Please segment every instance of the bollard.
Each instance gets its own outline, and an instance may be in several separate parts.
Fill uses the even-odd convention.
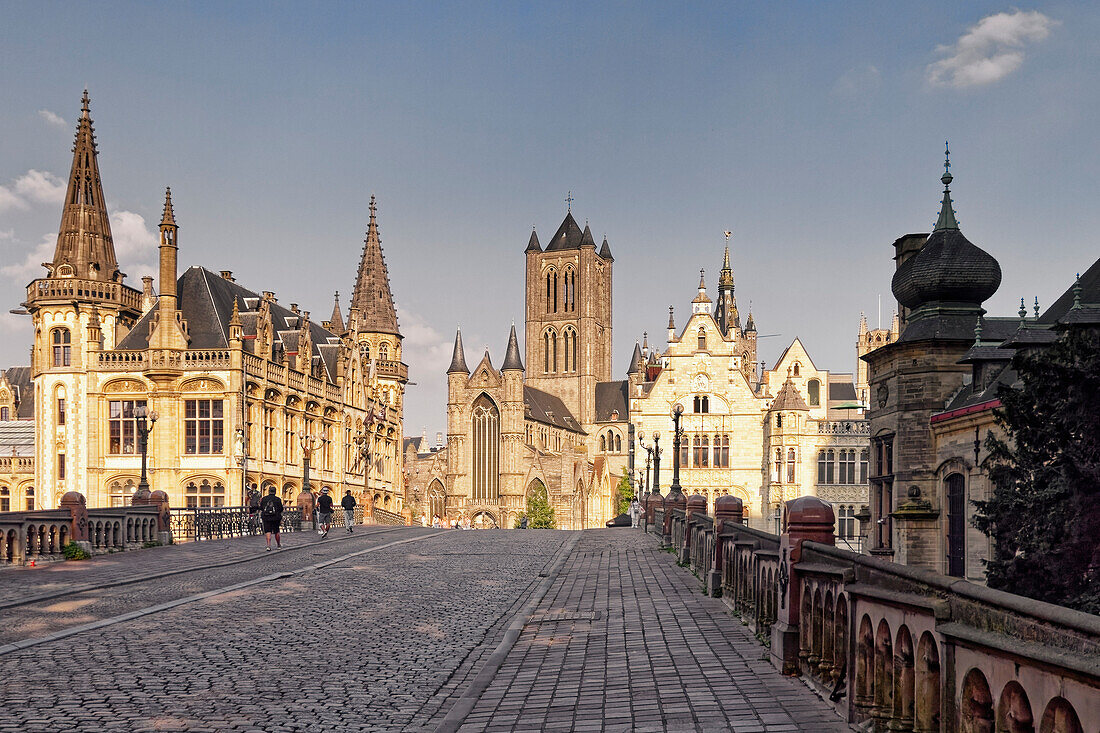
[[[721,595],[723,564],[723,546],[721,536],[722,530],[730,526],[741,526],[743,518],[743,503],[740,498],[733,496],[720,496],[715,499],[714,520],[714,527],[715,547],[713,563],[706,580],[708,592],[713,598]]]
[[[171,529],[171,516],[169,498],[166,492],[162,490],[154,490],[150,494],[148,503],[157,507],[158,511],[157,518],[157,539],[161,544],[166,545],[172,544],[173,540]]]
[[[682,492],[674,491],[664,498],[663,505],[665,510],[662,537],[662,546],[668,548],[672,546],[671,526],[673,509],[686,509],[686,497]]]
[[[63,495],[59,503],[59,508],[68,509],[71,516],[71,528],[70,541],[74,542],[88,554],[92,554],[92,547],[88,535],[88,514],[84,495],[76,491],[70,491]]]
[[[835,543],[833,531],[835,518],[831,504],[813,496],[806,496],[787,501],[786,506],[788,521],[787,532],[781,535],[778,583],[778,593],[779,605],[776,622],[772,627],[771,659],[773,664],[785,674],[799,674],[799,612],[801,600],[801,580],[796,566],[801,558],[802,543],[807,540],[830,545]]]

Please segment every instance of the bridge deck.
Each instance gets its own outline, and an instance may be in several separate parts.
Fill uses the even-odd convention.
[[[625,530],[570,532],[437,531],[401,527],[319,543],[315,535],[288,536],[300,549],[254,556],[264,544],[258,537],[215,543],[125,553],[134,578],[174,569],[186,572],[98,590],[80,587],[126,580],[122,557],[74,564],[39,572],[0,571],[0,627],[7,636],[0,645],[0,730],[189,731],[418,730],[633,730],[840,731],[849,729],[802,684],[777,674],[762,657],[763,649],[718,601],[700,595],[697,580],[645,535]],[[64,592],[69,582],[71,595],[4,608],[14,598]],[[59,635],[38,643],[28,640],[65,628]]]

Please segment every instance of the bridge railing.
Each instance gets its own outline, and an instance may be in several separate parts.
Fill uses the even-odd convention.
[[[686,509],[654,507],[649,532],[667,527],[679,559],[702,579],[704,592],[717,596],[769,647],[773,664],[819,690],[845,719],[873,731],[1022,731],[1095,733],[1100,716],[1100,617],[997,591],[961,580],[834,547],[832,506],[812,496],[787,502],[788,531],[778,536],[743,526],[741,501],[732,496],[718,499],[713,518],[697,510],[702,497],[690,497]]]
[[[248,506],[236,506],[232,507],[199,507],[175,508],[171,510],[171,526],[173,535],[177,541],[200,541],[257,535],[262,533],[262,523],[258,513],[253,514]],[[280,526],[280,532],[300,531],[302,527],[302,509],[288,507],[283,510]]]
[[[406,522],[405,518],[399,514],[391,512],[375,507],[372,511],[374,522],[375,524],[393,526],[405,526]]]

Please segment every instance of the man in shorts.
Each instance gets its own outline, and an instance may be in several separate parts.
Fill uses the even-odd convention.
[[[317,504],[318,531],[322,538],[326,538],[330,527],[333,511],[333,501],[329,493],[329,489],[326,487],[321,490],[321,494]]]
[[[357,503],[349,488],[342,500],[341,505],[344,511],[345,519],[346,533],[353,533],[354,515],[354,511]]]
[[[270,486],[268,494],[261,499],[259,505],[259,513],[266,539],[266,551],[271,552],[271,539],[274,534],[278,550],[281,549],[281,541],[280,528],[283,505],[281,500],[276,494],[276,486]]]

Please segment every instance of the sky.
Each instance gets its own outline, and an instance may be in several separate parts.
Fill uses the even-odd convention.
[[[179,225],[180,265],[233,270],[239,283],[327,318],[337,289],[346,309],[367,223],[369,195],[377,194],[379,224],[410,371],[405,434],[445,431],[446,373],[456,327],[461,326],[471,366],[487,345],[499,367],[512,321],[522,324],[524,251],[533,225],[544,243],[561,222],[571,191],[573,215],[610,243],[614,264],[614,374],[623,379],[634,343],[648,330],[651,346],[663,347],[669,304],[684,324],[703,267],[713,294],[729,229],[738,307],[754,314],[768,366],[797,335],[819,368],[851,373],[860,314],[888,326],[891,314],[892,241],[905,233],[930,231],[940,206],[944,140],[951,141],[954,203],[964,235],[1000,260],[1003,285],[985,307],[993,315],[1015,314],[1021,297],[1048,305],[1100,254],[1099,231],[1100,6],[1085,1],[1016,6],[992,2],[558,3],[34,3],[0,4],[0,367],[29,363],[30,318],[11,313],[53,252],[81,92],[88,87],[118,259],[132,286],[155,271],[155,229],[169,184]]]

